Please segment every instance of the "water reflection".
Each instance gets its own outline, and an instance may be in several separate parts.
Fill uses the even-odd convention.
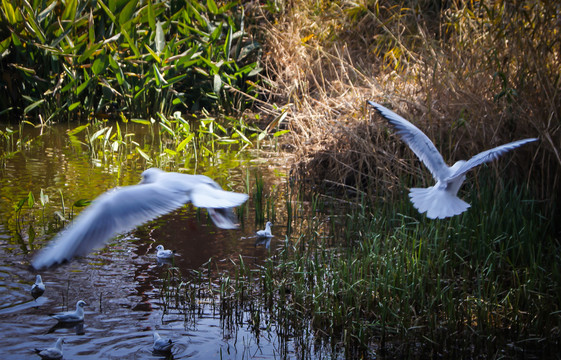
[[[58,231],[49,218],[43,221],[37,195],[41,189],[49,196],[46,214],[52,214],[56,211],[64,212],[66,219],[81,209],[71,208],[77,199],[92,199],[109,188],[137,183],[146,164],[140,161],[123,167],[97,162],[92,165],[90,154],[82,148],[71,145],[67,138],[65,129],[56,127],[47,131],[40,140],[2,163],[4,167],[0,169],[0,213],[2,219],[0,229],[0,332],[17,335],[17,341],[9,337],[0,337],[0,347],[3,351],[2,359],[20,359],[34,356],[30,349],[49,347],[60,336],[65,338],[64,352],[67,359],[83,359],[164,358],[152,352],[152,331],[157,329],[163,337],[173,338],[174,346],[169,359],[194,358],[198,359],[221,358],[236,359],[256,357],[270,359],[279,358],[278,340],[273,327],[262,329],[243,325],[225,328],[216,299],[202,297],[193,302],[184,297],[190,275],[212,259],[227,269],[240,256],[256,263],[268,256],[277,239],[256,243],[253,236],[257,227],[248,221],[254,217],[250,205],[241,209],[244,223],[240,230],[220,230],[213,225],[206,211],[187,206],[113,240],[103,249],[58,268],[40,272],[47,287],[44,295],[35,302],[30,295],[29,290],[37,273],[30,271],[29,261],[34,250]],[[243,192],[250,171],[227,159],[228,170],[222,171],[217,165],[207,171],[200,163],[196,171],[217,178],[222,187]],[[84,321],[67,327],[59,323],[53,324],[48,314],[73,306],[81,298],[89,304]],[[165,304],[164,281],[173,271],[183,283],[172,302]],[[32,210],[26,204],[17,220],[12,205],[30,192],[34,193],[36,202]],[[177,251],[172,263],[158,262],[155,246],[159,244]],[[14,230],[17,221],[22,227],[16,236]],[[246,310],[245,319],[251,319],[251,310]]]

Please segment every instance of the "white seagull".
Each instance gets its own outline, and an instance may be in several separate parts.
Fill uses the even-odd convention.
[[[271,232],[271,226],[273,226],[271,222],[268,221],[264,230],[260,230],[256,232],[256,235],[259,237],[273,237],[272,233]]]
[[[171,339],[167,339],[161,338],[159,334],[155,331],[153,334],[154,343],[153,344],[153,350],[157,352],[168,352],[172,349],[173,343]]]
[[[64,341],[63,338],[58,338],[54,347],[45,349],[37,349],[36,347],[35,352],[44,360],[57,360],[62,359],[63,355],[62,349],[62,345]]]
[[[68,323],[79,322],[84,320],[84,306],[87,306],[86,302],[80,299],[76,304],[76,310],[74,311],[62,312],[53,314],[48,315],[56,319],[60,322],[64,323]]]
[[[41,275],[36,275],[36,280],[34,284],[32,285],[31,290],[30,289],[31,294],[35,300],[43,294],[45,290],[45,286],[43,282],[42,281]]]
[[[174,257],[174,251],[170,250],[166,250],[163,245],[159,245],[156,247],[157,251],[157,258],[164,259],[170,259]]]
[[[85,255],[94,248],[100,247],[109,239],[117,234],[129,231],[141,224],[177,209],[189,202],[198,207],[206,208],[216,226],[225,229],[237,229],[233,208],[242,204],[249,198],[247,194],[224,191],[218,184],[208,177],[203,175],[190,175],[171,172],[166,172],[156,168],[152,168],[142,172],[142,181],[136,185],[117,188],[106,192],[93,201],[91,205],[78,216],[75,221],[53,239],[50,245],[39,251],[31,263],[35,269],[41,269],[69,261],[75,256]]]
[[[441,219],[461,214],[471,206],[456,196],[458,191],[466,177],[466,172],[479,165],[496,159],[503,154],[524,144],[538,140],[537,138],[529,138],[509,143],[481,152],[466,161],[462,160],[458,161],[451,167],[447,166],[442,157],[432,142],[422,131],[405,119],[385,107],[369,100],[368,103],[376,109],[380,115],[387,119],[395,128],[402,139],[428,168],[437,182],[434,186],[426,188],[411,188],[409,196],[415,208],[421,213],[426,213],[427,217],[433,219],[437,218]]]

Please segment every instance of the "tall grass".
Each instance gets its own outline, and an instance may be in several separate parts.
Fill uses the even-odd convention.
[[[473,187],[467,196],[480,198],[466,214],[447,220],[430,221],[418,215],[406,199],[396,203],[356,203],[342,213],[338,211],[330,216],[333,226],[315,220],[322,215],[312,212],[308,215],[309,232],[299,238],[285,241],[283,247],[256,270],[239,260],[233,282],[231,275],[221,288],[221,303],[232,311],[254,307],[271,315],[288,336],[312,352],[312,344],[319,344],[337,354],[352,358],[382,355],[421,358],[429,356],[496,357],[511,357],[531,353],[541,356],[554,356],[559,345],[561,266],[559,260],[561,244],[550,236],[552,220],[543,216],[542,205],[528,199],[528,193],[511,182],[500,189],[484,183],[480,194]],[[326,230],[335,240],[333,245],[325,241]],[[481,182],[488,182],[490,175],[481,176]]]
[[[516,151],[513,164],[509,164],[508,174],[529,185],[536,193],[537,198],[547,201],[553,211],[553,204],[559,201],[561,164],[560,92],[558,32],[559,3],[554,1],[408,1],[360,0],[351,2],[323,1],[269,1],[262,18],[268,32],[264,63],[267,76],[274,86],[265,94],[271,102],[292,104],[287,123],[292,131],[290,138],[299,160],[294,166],[305,179],[383,197],[394,196],[401,179],[419,175],[415,156],[393,136],[388,136],[389,129],[383,119],[367,116],[366,99],[373,99],[384,103],[425,131],[450,163],[497,145],[525,137],[540,137],[540,144]]]

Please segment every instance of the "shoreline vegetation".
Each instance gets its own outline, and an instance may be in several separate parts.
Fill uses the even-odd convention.
[[[237,319],[236,310],[253,312],[252,326],[259,331],[261,315],[276,322],[281,339],[292,338],[299,344],[299,358],[313,358],[318,345],[331,349],[332,357],[367,358],[374,356],[492,358],[556,357],[561,340],[561,251],[558,203],[561,199],[561,54],[560,31],[561,5],[556,1],[456,1],[296,0],[172,2],[138,1],[40,1],[1,1],[0,47],[2,74],[0,85],[0,119],[31,126],[47,126],[56,121],[128,121],[159,126],[160,137],[173,139],[169,162],[180,163],[192,140],[202,136],[248,145],[272,134],[291,160],[291,189],[287,190],[286,206],[305,198],[313,209],[302,217],[289,217],[287,228],[306,229],[294,239],[287,237],[282,247],[255,270],[239,259],[236,270],[224,272],[205,271],[205,276],[188,280],[193,286],[178,285],[187,300],[196,303],[196,292],[208,285],[208,292],[219,299],[224,320]],[[431,185],[432,177],[390,127],[367,106],[366,100],[376,100],[415,124],[433,140],[448,164],[517,138],[540,137],[540,141],[469,173],[460,195],[473,206],[464,214],[450,219],[431,221],[415,212],[407,198],[405,188]],[[97,123],[88,134],[91,143],[110,139],[111,127]],[[0,142],[4,148],[14,149],[15,130],[4,129]],[[137,147],[136,156],[149,160],[156,157]],[[125,138],[122,148],[136,150]],[[256,181],[261,199],[264,185]]]

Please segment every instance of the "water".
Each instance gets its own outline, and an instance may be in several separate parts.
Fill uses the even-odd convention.
[[[29,292],[37,274],[28,266],[34,250],[47,239],[53,236],[54,212],[61,211],[64,197],[66,218],[73,202],[79,199],[92,199],[109,188],[137,183],[141,172],[146,166],[139,158],[120,165],[93,161],[85,149],[69,144],[64,125],[48,129],[45,135],[29,134],[29,139],[36,138],[18,151],[7,145],[1,155],[0,186],[0,334],[0,348],[3,359],[39,358],[32,349],[52,347],[59,336],[65,338],[63,349],[65,359],[153,359],[166,357],[152,353],[152,331],[157,330],[161,336],[171,338],[175,343],[170,358],[273,359],[290,355],[294,350],[288,338],[280,343],[274,325],[255,331],[248,323],[237,326],[227,326],[221,320],[218,306],[212,306],[216,299],[198,300],[195,311],[168,305],[161,296],[170,264],[157,263],[155,247],[159,244],[177,251],[174,263],[185,280],[211,258],[226,267],[242,255],[246,264],[258,264],[281,244],[284,237],[280,226],[273,228],[276,235],[268,248],[257,244],[253,237],[256,227],[250,202],[245,209],[243,226],[237,230],[223,230],[216,228],[204,212],[188,206],[142,226],[130,233],[112,240],[105,248],[58,268],[40,272],[47,289],[35,302]],[[239,168],[211,169],[218,177],[217,181],[232,190],[244,192],[244,181],[256,162],[245,161]],[[83,326],[62,328],[47,314],[74,309],[80,298],[88,303]],[[26,197],[29,192],[33,192],[35,202],[31,210],[24,204],[18,219],[13,207],[19,199]],[[41,189],[50,197],[44,214],[41,210],[39,195]],[[282,183],[282,179],[265,173],[268,182]],[[199,160],[197,173],[206,173]],[[21,238],[14,235],[19,225]],[[233,164],[231,159],[223,163]]]

